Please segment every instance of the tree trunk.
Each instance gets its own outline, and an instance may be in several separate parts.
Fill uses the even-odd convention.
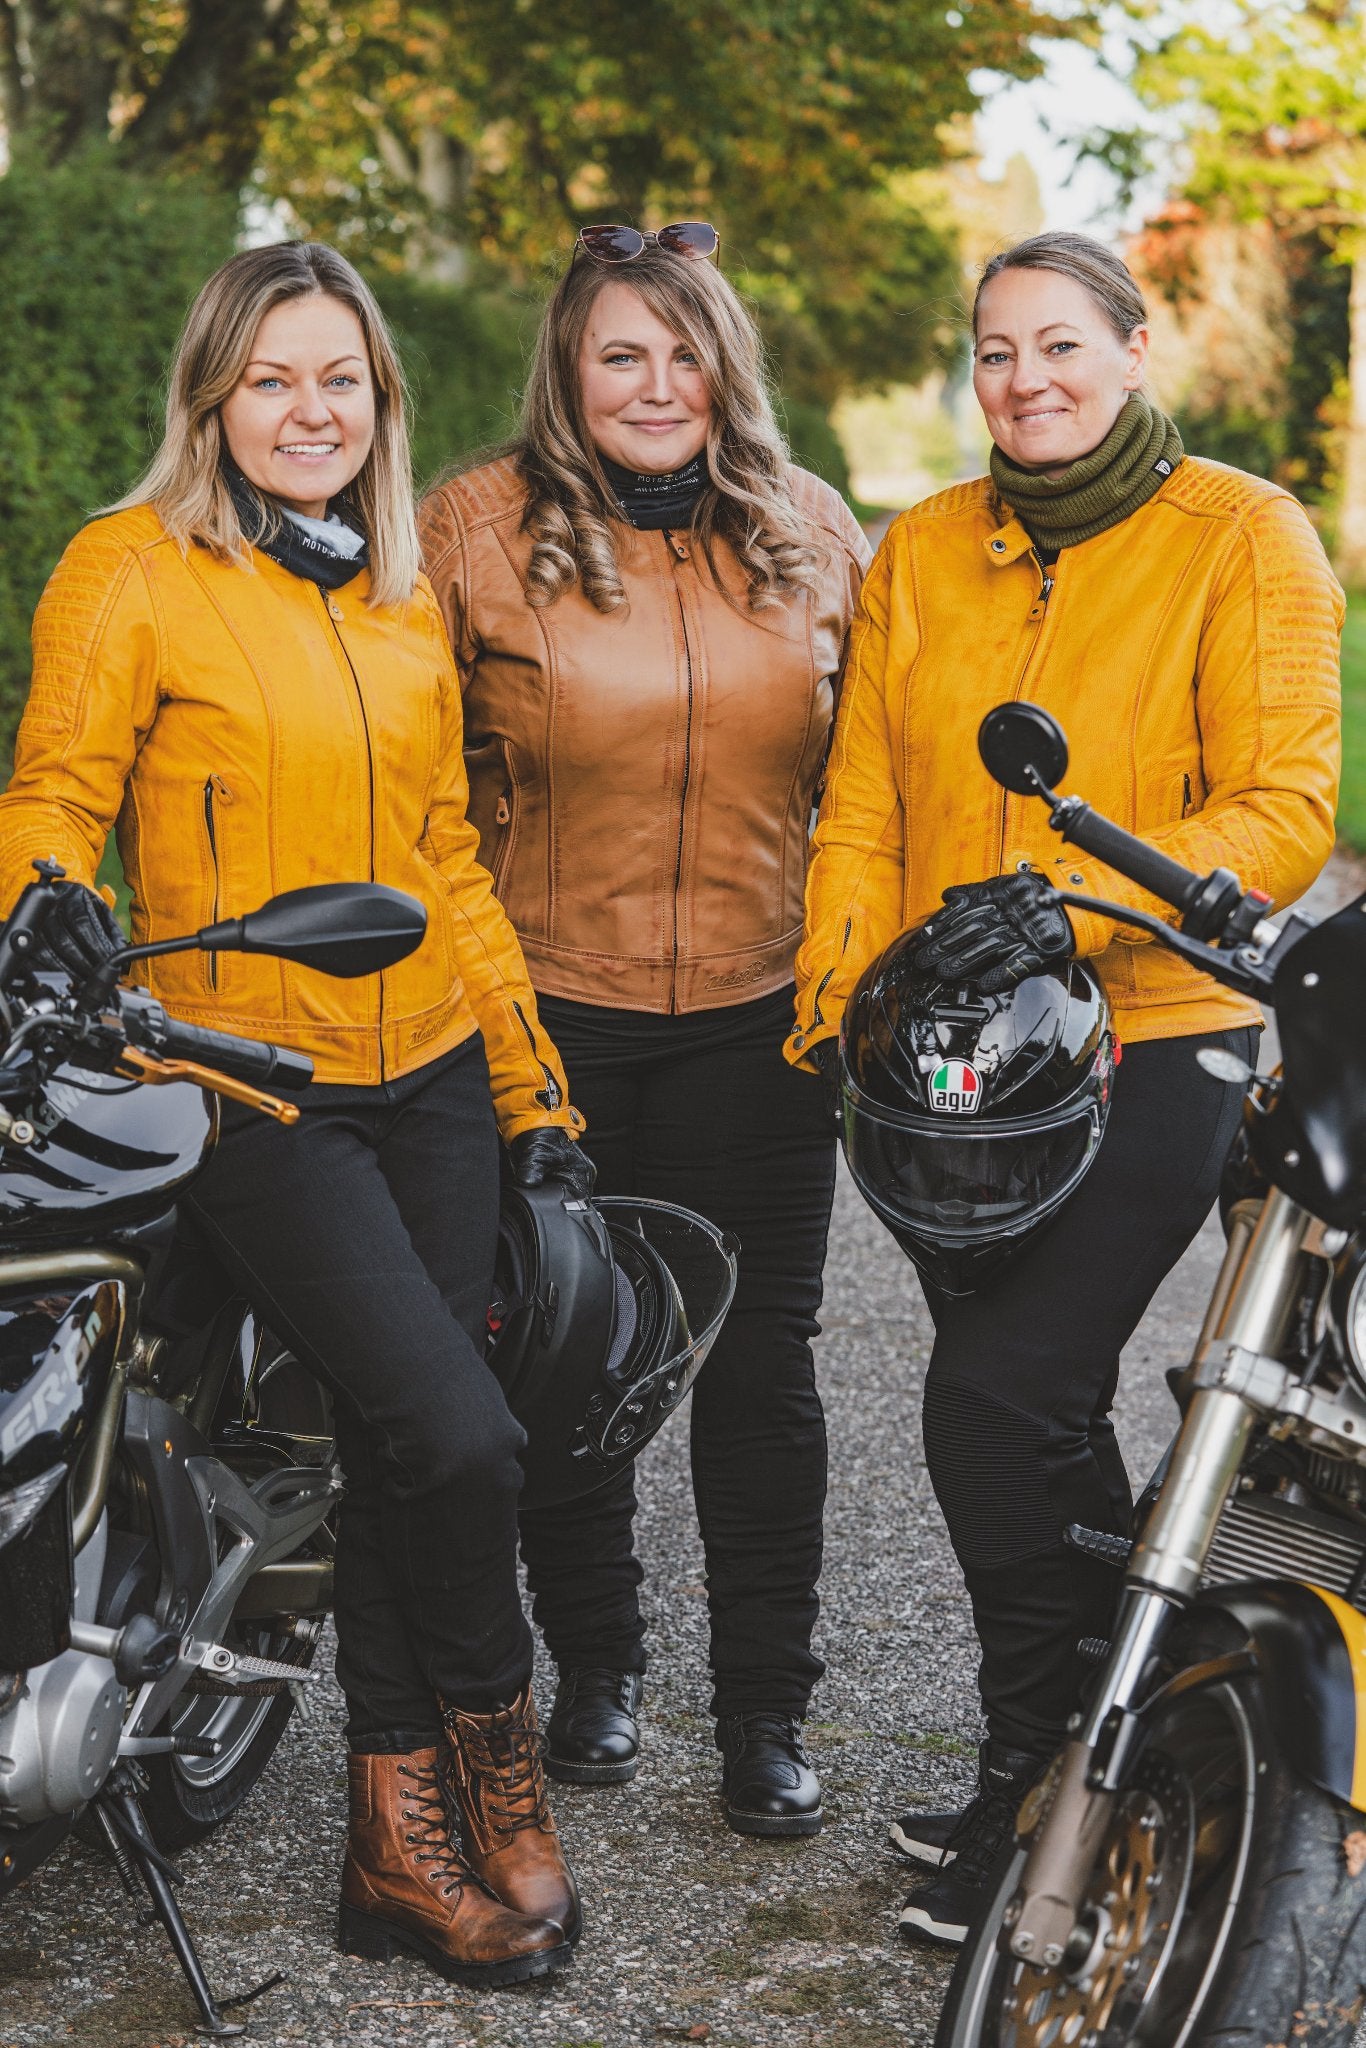
[[[3,108],[11,156],[30,150],[59,159],[85,144],[109,140],[111,105],[120,86],[126,86],[132,33],[131,0],[0,0],[5,17],[0,37],[4,76]]]
[[[1366,244],[1358,249],[1352,270],[1348,372],[1349,400],[1342,499],[1339,521],[1336,566],[1340,578],[1348,588],[1366,589]]]
[[[298,0],[189,0],[184,32],[160,80],[125,133],[124,148],[151,167],[182,158],[211,173],[229,190],[241,186],[253,167],[270,104],[287,89],[293,74],[292,45],[297,24]]]

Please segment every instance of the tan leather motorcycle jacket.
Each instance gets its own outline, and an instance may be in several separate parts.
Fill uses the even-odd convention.
[[[796,496],[829,550],[816,587],[768,611],[745,610],[739,567],[723,548],[717,560],[733,599],[718,588],[688,533],[619,529],[617,550],[629,605],[602,615],[577,588],[541,610],[527,604],[522,583],[532,544],[520,529],[526,494],[511,459],[498,459],[433,491],[419,512],[425,565],[444,615],[464,688],[469,814],[537,990],[584,1002],[662,1012],[718,1008],[770,993],[791,979],[801,928],[811,806],[826,750],[855,601],[871,550],[838,493],[807,472],[795,471]]]

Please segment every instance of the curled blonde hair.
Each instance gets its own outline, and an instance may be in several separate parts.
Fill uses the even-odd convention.
[[[596,298],[611,283],[628,284],[696,358],[713,405],[706,450],[710,481],[692,515],[692,530],[715,578],[714,544],[726,541],[743,567],[751,610],[779,603],[792,591],[811,586],[825,557],[824,543],[794,502],[790,453],[776,421],[764,373],[762,344],[755,323],[727,279],[708,261],[685,258],[649,245],[625,267],[608,267],[584,255],[561,279],[547,305],[536,342],[514,455],[529,496],[521,525],[534,541],[525,580],[528,603],[549,606],[576,582],[599,612],[609,613],[626,603],[615,539],[621,515],[584,417],[579,360],[582,341]]]
[[[110,511],[151,503],[170,536],[184,546],[195,542],[220,561],[246,561],[248,548],[221,466],[226,447],[219,410],[243,377],[262,318],[282,302],[326,293],[354,312],[363,331],[375,388],[375,436],[366,460],[346,491],[369,541],[372,607],[411,598],[420,567],[402,370],[394,343],[376,299],[351,264],[325,243],[292,242],[251,249],[232,257],[204,284],[188,313],[171,363],[164,437],[142,478]],[[281,514],[270,495],[258,491],[269,535],[279,529]]]

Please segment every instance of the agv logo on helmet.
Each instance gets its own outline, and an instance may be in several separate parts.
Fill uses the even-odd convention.
[[[930,1108],[939,1112],[968,1115],[976,1113],[983,1097],[982,1079],[978,1071],[970,1062],[959,1059],[950,1059],[940,1063],[930,1075],[928,1090]]]

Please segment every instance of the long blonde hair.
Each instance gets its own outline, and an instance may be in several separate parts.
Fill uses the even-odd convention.
[[[375,437],[364,464],[346,491],[369,542],[372,606],[410,599],[420,567],[402,369],[378,302],[352,265],[325,243],[292,242],[250,249],[230,258],[204,285],[189,310],[170,369],[164,438],[142,478],[110,511],[151,503],[169,534],[183,546],[194,542],[220,561],[247,560],[246,542],[221,466],[226,447],[219,409],[241,381],[262,319],[275,306],[292,299],[327,293],[349,307],[362,326],[375,387]],[[280,513],[270,495],[259,491],[267,536],[279,527]]]
[[[713,264],[649,246],[629,265],[611,268],[586,256],[572,264],[547,303],[537,339],[514,453],[529,495],[522,528],[533,540],[525,591],[532,606],[549,605],[577,582],[598,611],[609,613],[627,602],[616,555],[620,514],[584,418],[579,361],[582,340],[596,297],[611,282],[627,284],[692,353],[702,372],[713,406],[706,451],[710,482],[693,514],[692,530],[715,576],[714,543],[723,539],[733,549],[745,574],[749,607],[757,610],[813,583],[827,551],[792,496],[790,454],[773,414],[757,327],[735,291]]]

